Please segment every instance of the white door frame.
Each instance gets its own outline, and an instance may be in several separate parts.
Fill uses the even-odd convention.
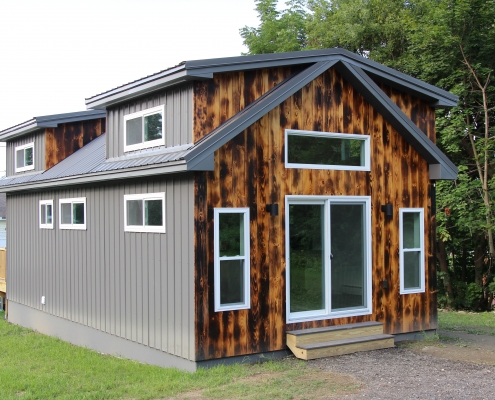
[[[335,318],[362,315],[368,315],[372,313],[372,261],[371,242],[372,238],[371,233],[371,196],[331,196],[309,195],[287,195],[285,198],[285,220],[286,276],[286,317],[287,323],[291,323]],[[289,204],[317,204],[324,205],[324,248],[325,290],[325,305],[324,309],[294,313],[290,313],[290,255],[289,208]],[[365,245],[365,266],[366,270],[365,275],[366,282],[365,291],[365,299],[366,303],[365,307],[333,311],[331,308],[331,267],[330,204],[363,204],[365,213],[364,217]]]

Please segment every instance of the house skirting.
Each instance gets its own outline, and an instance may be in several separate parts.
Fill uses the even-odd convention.
[[[143,363],[165,367],[173,367],[192,372],[196,371],[199,365],[195,361],[189,360],[154,349],[83,325],[32,308],[9,300],[9,309],[8,318],[9,322],[35,330],[43,334],[56,337],[78,346],[86,347],[99,352],[122,357],[138,361]]]
[[[10,323],[32,329],[43,334],[59,338],[75,345],[85,347],[103,353],[126,358],[152,365],[163,367],[170,367],[193,372],[200,368],[209,368],[219,365],[224,365],[246,363],[253,363],[282,358],[290,355],[290,351],[286,350],[209,360],[201,361],[192,361],[115,336],[44,312],[9,300],[9,308],[8,319]]]

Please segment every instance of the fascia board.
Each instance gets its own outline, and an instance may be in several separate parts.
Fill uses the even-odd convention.
[[[0,193],[7,193],[25,191],[29,191],[70,186],[74,186],[93,183],[105,182],[126,179],[141,178],[167,174],[187,172],[187,166],[184,160],[181,161],[153,166],[147,165],[125,170],[107,171],[97,173],[93,173],[77,176],[73,176],[43,181],[27,182],[22,184],[0,187]]]
[[[342,61],[336,67],[337,69],[351,85],[355,87],[363,96],[405,139],[429,164],[439,164],[446,170],[441,176],[456,176],[458,171],[457,168],[448,158],[403,112],[373,81],[364,71],[357,67]]]
[[[457,105],[458,97],[449,92],[407,75],[344,49],[338,48],[329,49],[266,54],[261,55],[232,57],[205,60],[187,61],[185,64],[187,70],[192,70],[199,69],[203,72],[207,71],[213,73],[225,72],[239,70],[246,70],[311,63],[327,61],[334,59],[343,60],[358,66],[363,69],[393,84],[405,87],[406,89],[411,90],[430,99],[433,106],[440,106],[449,107]]]
[[[106,112],[104,111],[89,110],[78,112],[52,115],[35,117],[30,120],[0,132],[0,141],[4,141],[28,134],[40,129],[47,128],[56,128],[59,124],[89,120],[101,118],[106,118]]]
[[[216,132],[211,138],[205,140],[191,150],[185,157],[189,170],[195,170],[195,166],[201,166],[204,160],[213,156],[214,152],[241,132],[246,129],[274,108],[314,79],[333,66],[338,60],[320,62],[315,64],[300,72],[287,82],[282,84],[251,107],[236,121],[230,122],[226,120],[224,128],[219,127],[220,131]]]
[[[85,100],[87,108],[96,109],[105,109],[109,106],[141,96],[159,90],[185,82],[193,80],[201,80],[214,77],[210,74],[206,73],[193,74],[183,69],[182,70],[168,74],[162,77],[156,77],[155,79],[142,82],[141,80],[101,94]]]

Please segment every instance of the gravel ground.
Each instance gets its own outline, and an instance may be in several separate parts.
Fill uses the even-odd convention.
[[[354,376],[362,383],[362,390],[355,394],[350,394],[342,397],[349,399],[485,399],[495,399],[495,365],[483,365],[440,358],[414,351],[406,347],[398,347],[390,349],[358,353],[353,354],[310,361],[310,365],[316,368]]]

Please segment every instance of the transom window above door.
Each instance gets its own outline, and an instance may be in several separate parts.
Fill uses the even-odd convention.
[[[285,130],[285,164],[286,168],[325,169],[344,170],[370,171],[370,135],[365,135],[349,134],[296,130]]]
[[[159,106],[153,108],[147,109],[124,116],[124,152],[136,150],[163,145],[165,144],[164,131],[164,106]]]

